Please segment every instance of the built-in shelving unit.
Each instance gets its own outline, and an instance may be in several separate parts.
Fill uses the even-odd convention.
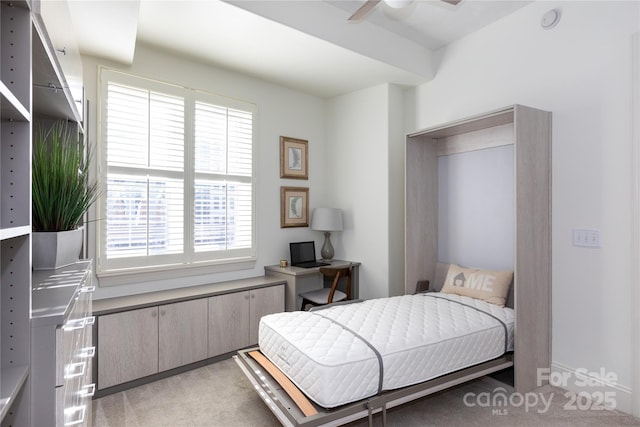
[[[1,267],[0,284],[0,417],[3,426],[16,425],[30,425],[29,415],[30,409],[28,379],[30,364],[31,257],[30,248],[31,218],[31,129],[32,111],[31,88],[31,12],[27,2],[0,2],[0,105],[0,263]]]
[[[0,1],[0,271],[0,422],[2,426],[28,426],[32,425],[31,406],[38,403],[31,401],[31,320],[32,298],[31,241],[31,149],[34,121],[65,119],[77,124],[82,135],[82,101],[74,99],[40,13],[40,2],[36,0]],[[66,2],[51,2],[53,7],[67,7]]]

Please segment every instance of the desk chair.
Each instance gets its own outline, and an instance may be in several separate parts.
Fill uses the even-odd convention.
[[[313,306],[324,305],[339,301],[351,299],[352,270],[351,266],[346,266],[342,267],[323,267],[319,268],[319,272],[326,277],[333,278],[333,280],[331,288],[323,288],[309,292],[298,294],[302,299],[301,310],[305,310],[306,305],[309,304]],[[341,277],[347,277],[346,294],[336,288]]]

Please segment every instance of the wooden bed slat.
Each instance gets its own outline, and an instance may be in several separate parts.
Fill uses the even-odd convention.
[[[258,351],[252,351],[247,353],[270,374],[293,400],[305,416],[309,416],[316,415],[318,412],[308,399],[303,394],[274,364]]]

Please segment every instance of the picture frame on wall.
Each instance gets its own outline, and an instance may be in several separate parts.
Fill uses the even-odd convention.
[[[305,187],[281,187],[280,196],[281,202],[280,228],[299,227],[308,227],[309,223],[309,188]]]
[[[308,141],[300,139],[282,136],[280,138],[280,178],[286,178],[299,179],[308,180]]]

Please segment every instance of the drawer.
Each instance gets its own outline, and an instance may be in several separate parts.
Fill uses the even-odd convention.
[[[74,364],[67,371],[68,376],[65,380],[65,386],[57,388],[62,392],[61,400],[58,406],[64,408],[63,413],[63,425],[68,426],[87,426],[91,416],[91,404],[92,397],[95,392],[95,385],[91,380],[92,376],[91,367],[91,358],[87,358],[84,362],[78,362]]]
[[[85,359],[93,357],[95,350],[92,346],[92,330],[95,320],[95,316],[86,316],[88,317],[77,318],[66,322],[64,326],[56,330],[56,386],[63,385],[67,370],[69,365],[81,362]]]

